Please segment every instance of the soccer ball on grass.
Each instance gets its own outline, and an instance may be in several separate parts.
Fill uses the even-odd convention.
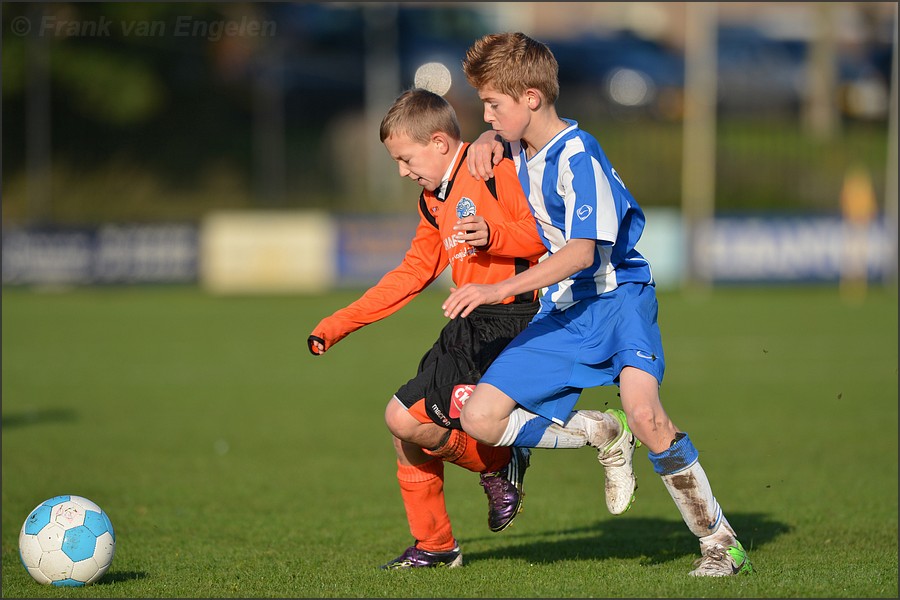
[[[97,504],[83,497],[71,495],[53,497],[41,503],[32,511],[22,526],[19,537],[20,560],[30,575],[41,584],[59,586],[83,586],[92,584],[101,578],[109,569],[114,555],[116,543],[113,527],[107,515]]]

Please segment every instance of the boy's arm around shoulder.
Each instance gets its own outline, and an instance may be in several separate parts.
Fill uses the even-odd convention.
[[[503,159],[505,152],[505,145],[497,133],[492,130],[486,130],[470,146],[466,159],[467,167],[472,177],[485,181],[494,177],[494,167]]]
[[[354,331],[389,316],[407,304],[439,276],[448,263],[438,231],[423,219],[419,220],[415,236],[401,263],[395,268],[386,274],[357,300],[320,321],[313,329],[307,341],[310,352],[315,355],[323,354],[335,344]]]
[[[494,167],[494,183],[498,200],[509,219],[500,223],[490,223],[491,231],[488,252],[498,256],[521,258],[536,260],[547,251],[540,238],[536,222],[529,208],[527,199],[523,191],[512,160],[505,159]]]

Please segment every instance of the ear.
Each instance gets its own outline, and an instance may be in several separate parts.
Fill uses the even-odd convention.
[[[527,88],[523,95],[523,99],[526,106],[531,110],[536,110],[541,107],[543,98],[540,92],[534,88]]]
[[[431,143],[434,144],[438,151],[442,154],[447,154],[450,150],[451,146],[449,137],[446,133],[438,131],[431,135]]]

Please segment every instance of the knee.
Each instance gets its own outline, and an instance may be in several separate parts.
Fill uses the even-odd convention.
[[[494,439],[493,431],[485,414],[471,408],[468,404],[462,407],[460,418],[460,423],[463,429],[468,435],[485,444],[494,445],[500,438]]]
[[[635,407],[627,414],[629,426],[636,437],[652,452],[660,452],[669,446],[674,439],[677,431],[674,425],[663,410],[655,410],[653,406],[640,405]]]
[[[655,432],[667,430],[671,426],[667,417],[664,412],[655,410],[652,406],[640,405],[636,407],[627,415],[629,427],[636,433],[652,434]]]
[[[468,410],[467,406],[463,406],[460,412],[460,424],[463,430],[469,435],[477,438],[474,431],[477,428],[478,424],[477,418]]]
[[[385,412],[385,422],[389,431],[393,434],[394,437],[403,440],[410,438],[413,435],[415,427],[411,427],[409,415],[396,399],[392,398],[388,403]]]

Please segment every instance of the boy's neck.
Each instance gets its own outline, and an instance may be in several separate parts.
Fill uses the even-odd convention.
[[[445,168],[450,171],[455,164],[458,157],[459,152],[463,144],[462,140],[451,140],[449,143],[449,149],[447,155],[448,161]]]
[[[452,175],[452,170],[458,158],[460,150],[463,144],[461,140],[451,141],[448,153],[447,152],[448,161],[445,167],[445,172],[441,184],[435,192],[438,193],[446,182],[447,182]]]
[[[548,143],[560,132],[569,127],[569,124],[558,117],[555,106],[550,106],[545,109],[535,112],[522,138],[526,145],[526,156],[531,157],[541,150]]]

